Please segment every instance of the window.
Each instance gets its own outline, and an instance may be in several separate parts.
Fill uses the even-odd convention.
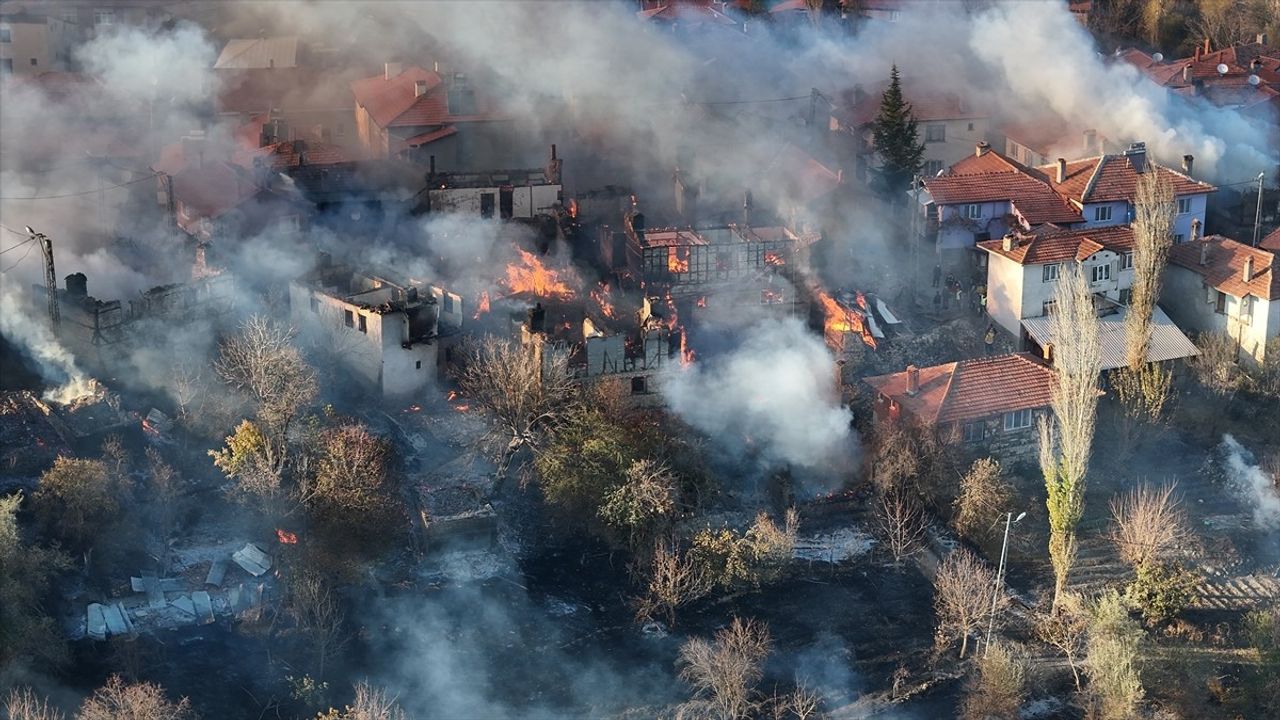
[[[451,314],[457,312],[455,304],[455,297],[447,292],[443,294],[444,298],[444,306],[445,312]]]
[[[1226,314],[1227,296],[1224,292],[1218,291],[1215,298],[1215,313],[1220,314]]]
[[[1179,244],[1185,241],[1185,234],[1174,234],[1174,243]]]
[[[310,297],[310,309],[313,314],[319,314],[319,299],[314,295]]]
[[[982,211],[983,209],[981,204],[969,204],[964,207],[963,213],[965,218],[970,219],[980,219],[982,216]]]
[[[1055,314],[1057,301],[1055,300],[1048,300],[1043,302],[1042,307],[1042,314],[1045,316],[1049,316]]]
[[[1112,220],[1112,207],[1108,205],[1109,206],[1100,206],[1094,208],[1094,222],[1104,222]]]
[[[1119,293],[1119,300],[1120,304],[1127,306],[1129,305],[1131,301],[1132,293],[1131,289],[1122,289]]]
[[[892,10],[887,14],[889,15],[888,20],[891,22],[897,22],[900,18],[900,10]]]
[[[32,57],[34,58],[30,58],[30,65],[33,66],[37,66],[38,62],[37,58]]]
[[[0,73],[7,74],[11,74],[13,71],[13,63],[12,59],[4,58],[6,59],[0,59]]]
[[[967,423],[963,425],[963,436],[964,442],[977,442],[984,439],[985,431],[985,422],[976,422],[974,423]]]
[[[114,24],[115,17],[113,10],[95,10],[94,15],[94,22],[95,26],[109,26]]]
[[[970,132],[974,131],[975,127],[974,123],[970,122],[969,124],[968,122],[967,128]]]
[[[350,310],[344,310],[344,323],[346,327],[350,328],[354,326],[354,313]]]
[[[423,361],[419,360],[415,362],[415,369],[421,369],[422,363],[422,362]]]
[[[1003,427],[1005,431],[1014,431],[1029,428],[1032,424],[1032,409],[1021,410],[1005,413],[1003,417]]]
[[[1060,264],[1056,263],[1052,263],[1044,265],[1042,281],[1047,283],[1050,282],[1055,282],[1059,279],[1060,271]]]
[[[1134,265],[1134,256],[1133,252],[1127,252],[1122,255],[1120,269],[1123,270],[1132,269]]]
[[[1095,283],[1111,280],[1111,266],[1108,262],[1103,264],[1099,264],[1092,267],[1092,282]]]
[[[945,142],[945,124],[930,124],[926,126],[925,139],[926,142]]]
[[[1187,214],[1191,212],[1191,198],[1177,198],[1177,210],[1178,214]]]
[[[358,330],[362,333],[367,333],[367,317],[363,315],[358,315]]]
[[[1256,300],[1248,295],[1240,300],[1238,316],[1243,325],[1251,325],[1253,317],[1253,304]]]
[[[335,136],[338,138],[344,138],[346,133],[346,129],[345,124],[339,123],[335,129]]]
[[[11,28],[0,28],[0,42],[5,43],[11,42]]]
[[[929,160],[924,163],[922,172],[925,177],[935,177],[943,168],[943,164],[941,160]]]
[[[643,376],[639,376],[631,378],[631,395],[647,394],[647,377]]]

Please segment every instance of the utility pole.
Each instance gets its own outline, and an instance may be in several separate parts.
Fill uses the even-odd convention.
[[[1252,247],[1257,247],[1259,243],[1260,232],[1261,210],[1263,199],[1263,183],[1265,176],[1265,172],[1260,172],[1257,178],[1258,184],[1258,191],[1252,242]]]
[[[912,180],[912,205],[910,209],[909,225],[911,262],[911,273],[910,284],[912,306],[916,305],[916,290],[919,285],[919,271],[918,267],[919,245],[922,239],[919,194],[922,180],[920,175],[915,174]]]
[[[25,227],[31,239],[39,244],[45,259],[46,285],[48,300],[48,311],[52,328],[55,333],[60,329],[60,317],[57,293],[57,278],[55,270],[52,244],[50,239],[42,233],[38,233],[29,226]]]
[[[1026,516],[1026,512],[1021,513],[1015,521],[1012,517],[1012,513],[1008,512],[1006,519],[1006,527],[1002,546],[1002,550],[996,578],[993,590],[993,596],[988,631],[984,648],[984,658],[989,651],[994,628],[995,613],[1005,570],[1010,527],[1020,521]]]

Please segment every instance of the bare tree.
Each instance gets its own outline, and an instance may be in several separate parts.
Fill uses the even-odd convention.
[[[169,372],[169,383],[174,401],[177,406],[179,419],[185,421],[190,415],[192,411],[198,412],[203,403],[206,392],[203,368],[198,364],[188,359],[184,359],[174,363]]]
[[[1034,627],[1036,635],[1041,641],[1063,654],[1072,672],[1077,691],[1081,689],[1080,666],[1085,649],[1090,619],[1079,596],[1072,593],[1064,593],[1055,607],[1050,607],[1036,614]]]
[[[991,458],[983,458],[975,461],[960,483],[960,492],[955,501],[955,525],[960,534],[971,539],[976,539],[989,532],[1009,505],[1013,489],[1004,478],[1000,464]]]
[[[1137,184],[1135,199],[1135,215],[1132,225],[1134,240],[1131,298],[1125,321],[1126,345],[1126,362],[1129,369],[1135,371],[1146,363],[1153,325],[1154,310],[1160,294],[1161,282],[1172,242],[1173,221],[1176,211],[1172,183],[1156,172],[1142,174]]]
[[[1093,716],[1105,720],[1124,720],[1134,717],[1144,692],[1139,675],[1139,654],[1144,635],[1140,626],[1133,620],[1119,595],[1111,590],[1092,605],[1084,669],[1090,681],[1091,709]]]
[[[987,720],[991,718],[1016,718],[1019,709],[1026,697],[1028,673],[1027,662],[1022,653],[1001,643],[993,643],[977,661],[978,672],[971,680],[963,703],[961,717],[965,720]]]
[[[374,687],[363,682],[355,684],[355,697],[352,703],[341,710],[332,709],[317,716],[316,720],[409,720],[409,715],[396,703],[396,698],[383,689]]]
[[[248,393],[257,404],[257,415],[269,439],[284,446],[292,422],[304,408],[314,400],[318,390],[314,371],[304,360],[293,343],[294,330],[256,314],[244,322],[239,333],[223,342],[215,366],[216,371],[229,384]]]
[[[627,533],[630,547],[634,548],[644,541],[657,523],[671,516],[675,509],[675,479],[666,464],[647,459],[633,462],[627,469],[625,480],[615,489],[607,493],[599,510],[600,517],[609,525]]]
[[[113,481],[107,465],[100,461],[59,456],[52,467],[41,476],[38,488],[33,497],[33,504],[37,515],[56,534],[83,551],[96,542],[102,530],[114,520],[119,504],[117,486]]]
[[[1144,483],[1121,496],[1112,499],[1110,505],[1113,523],[1110,535],[1121,558],[1135,570],[1168,557],[1179,544],[1191,536],[1186,514],[1181,507],[1181,499],[1175,495],[1176,483],[1166,483],[1157,487]]]
[[[89,698],[84,701],[76,715],[76,720],[194,720],[197,716],[186,697],[175,703],[167,698],[162,687],[149,683],[126,684],[117,674],[111,678]]]
[[[22,687],[9,690],[4,703],[5,717],[11,720],[64,720],[65,716],[62,712],[48,703],[47,699],[37,696],[30,688]]]
[[[300,489],[303,501],[329,512],[350,519],[366,516],[381,519],[393,498],[387,487],[389,445],[386,441],[370,433],[364,425],[357,423],[347,423],[321,432],[318,456],[314,462],[314,477],[303,481]]]
[[[570,373],[566,356],[549,348],[538,353],[515,342],[491,336],[486,337],[465,347],[465,363],[457,378],[461,390],[493,423],[486,438],[497,459],[500,475],[504,475],[516,453],[522,449],[537,449],[546,433],[560,423],[578,395],[578,388]]]
[[[878,500],[876,519],[885,540],[885,545],[894,559],[895,566],[913,556],[922,549],[926,530],[924,512],[919,502],[911,496],[907,490],[899,488],[881,492]]]
[[[1051,317],[1052,351],[1057,372],[1052,394],[1053,421],[1043,418],[1040,422],[1040,464],[1046,483],[1050,528],[1049,552],[1055,575],[1055,600],[1061,596],[1075,558],[1075,529],[1082,516],[1086,480],[1095,426],[1101,358],[1097,318],[1091,293],[1081,268],[1072,266],[1060,278],[1056,296],[1056,312]]]
[[[327,583],[318,574],[308,571],[299,571],[289,578],[286,605],[289,613],[310,644],[317,667],[315,677],[322,678],[328,660],[340,650],[345,643],[342,628],[344,617],[339,600]]]
[[[770,651],[771,641],[767,625],[753,620],[743,620],[735,617],[728,627],[717,632],[713,643],[700,638],[691,639],[682,646],[679,655],[680,677],[693,687],[697,699],[686,705],[686,709],[696,716],[735,719],[748,717],[757,705],[755,687],[763,675],[763,663]]]
[[[152,447],[145,452],[148,461],[147,480],[147,496],[153,528],[161,539],[167,540],[173,531],[177,519],[180,477],[175,469],[165,461],[156,448]]]
[[[1191,358],[1189,363],[1199,383],[1212,395],[1229,400],[1245,383],[1246,377],[1238,362],[1238,346],[1236,340],[1222,332],[1206,332],[1198,336],[1196,344],[1200,354]]]
[[[961,548],[952,552],[940,565],[935,578],[935,591],[934,604],[938,622],[937,635],[940,642],[947,646],[958,638],[961,642],[960,657],[965,657],[970,636],[981,628],[984,619],[991,610],[990,594],[995,586],[995,572],[969,550]],[[999,603],[1003,606],[1007,597],[1001,592]]]
[[[637,617],[644,618],[664,617],[669,626],[674,626],[676,609],[706,595],[712,586],[703,570],[693,559],[686,555],[682,556],[673,544],[660,540],[655,543],[646,594],[639,599]]]

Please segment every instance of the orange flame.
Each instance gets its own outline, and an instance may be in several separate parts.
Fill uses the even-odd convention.
[[[578,216],[579,211],[579,207],[578,202],[574,199],[570,199],[568,206],[568,213],[570,217],[576,219]]]
[[[472,319],[479,319],[481,315],[490,311],[490,296],[487,290],[481,293],[477,303],[477,309]]]
[[[597,288],[592,290],[590,294],[592,299],[599,307],[602,314],[609,318],[615,318],[615,311],[610,299],[610,289],[608,283],[604,282],[600,282]]]
[[[673,246],[668,248],[668,270],[672,273],[687,273],[689,270],[689,251],[688,247]]]
[[[687,334],[681,327],[680,338],[680,359],[681,365],[687,367],[695,360],[695,354],[693,350],[687,347]]]
[[[762,304],[770,305],[771,304],[780,304],[784,302],[785,296],[783,292],[779,290],[775,290],[766,288],[761,291],[761,300]]]
[[[843,351],[846,334],[857,333],[865,344],[873,349],[877,346],[876,341],[863,319],[862,315],[843,306],[823,290],[817,290],[817,296],[824,313],[824,335],[828,345],[834,350]]]
[[[774,266],[780,266],[785,265],[785,260],[782,256],[775,252],[770,251],[766,251],[764,255],[764,260],[767,265]]]
[[[517,247],[521,264],[511,264],[506,267],[507,286],[512,293],[526,293],[541,297],[549,297],[565,300],[574,297],[574,292],[559,276],[557,271],[548,268],[533,254]]]
[[[279,542],[283,544],[297,544],[298,540],[297,534],[277,528],[276,533]]]

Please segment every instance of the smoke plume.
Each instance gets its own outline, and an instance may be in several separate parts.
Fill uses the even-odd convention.
[[[66,402],[87,392],[88,379],[78,366],[73,355],[59,342],[42,318],[36,319],[30,317],[27,305],[17,295],[18,291],[11,282],[5,282],[0,288],[0,333],[22,348],[36,364],[37,370],[48,383],[56,388],[46,393],[45,398],[61,402]]]
[[[1231,483],[1238,496],[1252,507],[1254,524],[1261,530],[1270,531],[1280,530],[1280,497],[1274,479],[1256,463],[1253,454],[1245,448],[1230,434],[1224,434],[1220,448],[1224,460],[1227,480]]]

